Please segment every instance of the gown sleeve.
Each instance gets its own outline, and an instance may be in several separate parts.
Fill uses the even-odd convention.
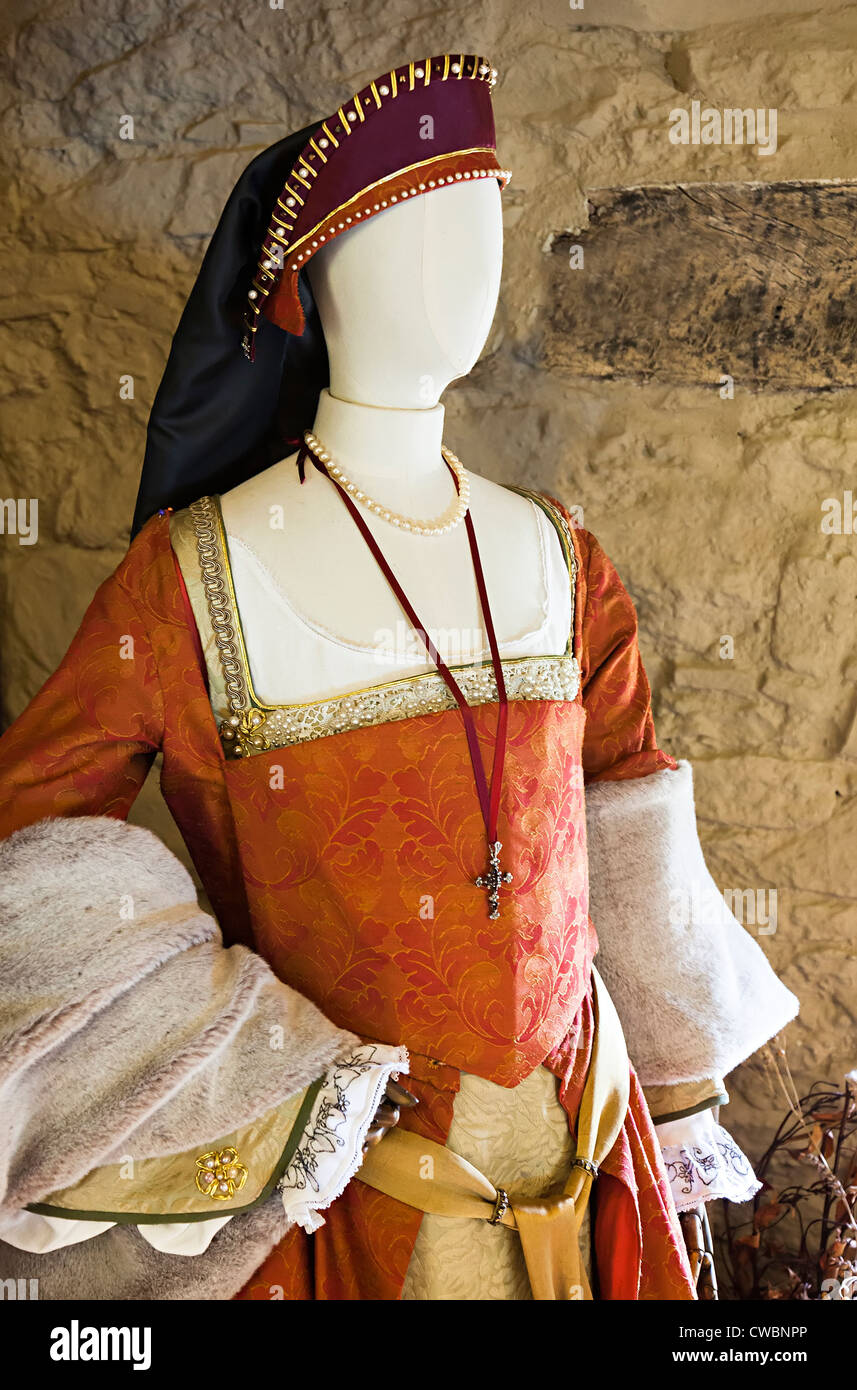
[[[99,587],[60,666],[0,740],[0,840],[18,829],[45,818],[102,814],[125,819],[163,742],[164,706],[151,639],[126,582],[128,556],[117,570]],[[144,543],[143,532],[134,545]]]
[[[638,646],[638,625],[635,607],[609,558],[595,538],[586,532],[578,532],[582,561],[578,595],[581,678],[586,719],[582,757],[585,783],[642,777],[665,768],[676,768],[675,760],[657,747],[651,704],[651,691]]]
[[[638,646],[638,625],[634,605],[611,561],[593,535],[577,531],[579,562],[578,646],[586,721],[583,748],[590,872],[590,909],[599,940],[598,964],[620,1014],[631,1054],[655,1119],[677,1206],[681,1209],[718,1197],[746,1201],[758,1188],[751,1166],[727,1132],[715,1123],[713,1108],[729,1101],[722,1077],[779,1031],[797,1012],[797,1000],[778,980],[759,946],[729,911],[706,866],[698,837],[690,767],[657,747],[650,688]]]
[[[159,651],[143,613],[158,616],[171,599],[163,593],[163,556],[150,526],[143,530],[116,571],[99,587],[61,664],[0,741],[0,856],[14,854],[15,833],[31,826],[45,838],[62,834],[49,823],[83,817],[95,831],[98,816],[125,820],[164,741],[166,713],[158,662]],[[336,1198],[360,1163],[362,1144],[391,1071],[408,1069],[400,1049],[358,1047],[356,1037],[344,1036],[327,1068],[329,1046],[322,1057],[316,1085],[297,1094],[300,1101],[309,1096],[313,1104],[297,1125],[292,1097],[253,1118],[245,1143],[254,1156],[254,1171],[264,1175],[294,1133],[294,1152],[278,1184],[286,1217],[310,1230],[323,1223],[318,1210]],[[95,1159],[106,1122],[88,1126],[93,1163],[78,1183],[48,1195],[41,1210],[23,1210],[0,1191],[0,1245],[47,1255],[68,1245],[95,1239],[113,1226],[113,1219],[98,1220],[99,1213],[128,1220],[120,1208],[129,1184],[117,1182],[112,1165]],[[166,1254],[201,1254],[228,1217],[185,1225],[176,1219],[186,1208],[180,1205],[160,1226],[159,1216],[177,1201],[170,1186],[182,1156],[169,1158],[165,1172],[152,1162],[137,1196],[149,1204],[141,1236]],[[142,1006],[142,983],[137,981],[125,1001],[136,1009],[131,1022],[119,1031],[132,1048],[125,1079],[136,1077],[133,1055]],[[333,1140],[325,1125],[348,1090],[349,1145]],[[44,922],[44,951],[49,951],[63,917],[60,906]],[[160,979],[152,974],[152,1016],[166,1005]],[[31,999],[37,1002],[45,993],[45,982],[37,964]],[[267,988],[286,997],[294,995],[271,975]],[[205,961],[199,967],[202,999],[209,998]],[[247,1028],[251,1036],[261,1026],[258,1006]],[[211,982],[228,956],[226,950],[213,961]],[[66,924],[69,943],[79,947],[73,922]],[[325,1040],[333,1027],[319,1017],[319,1034]],[[78,982],[82,968],[80,960],[66,978]],[[96,873],[94,880],[102,893],[107,891]],[[11,1007],[8,990],[3,1005]]]

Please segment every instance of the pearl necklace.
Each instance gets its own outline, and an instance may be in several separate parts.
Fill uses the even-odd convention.
[[[470,487],[468,475],[460,461],[452,451],[442,445],[441,452],[446,463],[456,478],[458,485],[457,495],[450,507],[433,522],[426,523],[395,512],[372,499],[356,485],[332,459],[318,438],[308,430],[303,436],[307,447],[323,463],[333,479],[343,487],[353,499],[384,520],[404,531],[427,536],[445,534],[456,528],[464,518],[468,510],[470,497]]]

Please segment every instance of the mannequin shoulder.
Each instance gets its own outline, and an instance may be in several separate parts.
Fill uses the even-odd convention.
[[[597,537],[583,526],[581,520],[582,512],[579,507],[567,505],[551,491],[537,487],[530,489],[523,489],[515,494],[521,501],[530,502],[547,510],[558,525],[567,541],[575,551],[579,571],[595,573],[607,569],[613,570],[612,563]]]
[[[491,483],[493,488],[503,492],[520,506],[535,508],[541,521],[544,535],[552,531],[565,553],[569,545],[573,551],[576,562],[576,590],[579,602],[597,601],[610,595],[616,596],[623,603],[632,603],[617,569],[598,538],[580,524],[580,512],[578,508],[568,506],[552,492],[540,488],[524,489],[519,492]],[[548,517],[540,504],[546,504],[552,520]]]
[[[537,486],[529,487],[506,486],[474,474],[470,474],[475,514],[479,505],[496,508],[498,515],[502,509],[511,525],[535,514],[541,524],[543,534],[561,534],[565,542],[574,548],[579,568],[586,569],[593,562],[597,565],[609,562],[597,538],[580,524],[580,512],[578,508],[568,506],[551,491]]]
[[[261,527],[283,529],[286,519],[300,513],[307,506],[309,490],[301,486],[296,464],[298,455],[296,451],[220,496],[220,505],[227,534],[238,536],[257,534]]]
[[[468,470],[471,489],[471,505],[474,516],[485,515],[502,522],[511,529],[518,525],[523,525],[539,513],[537,498],[547,496],[536,489],[519,488],[499,483]]]

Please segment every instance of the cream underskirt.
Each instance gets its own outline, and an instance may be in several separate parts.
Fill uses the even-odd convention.
[[[472,1074],[462,1073],[447,1145],[485,1174],[495,1184],[514,1194],[536,1197],[567,1177],[575,1148],[566,1113],[559,1102],[555,1075],[541,1065],[514,1089],[505,1088]],[[401,1295],[404,1300],[527,1300],[532,1298],[518,1235],[513,1229],[481,1221],[424,1214]],[[587,1212],[580,1235],[581,1253],[591,1282],[589,1219]]]

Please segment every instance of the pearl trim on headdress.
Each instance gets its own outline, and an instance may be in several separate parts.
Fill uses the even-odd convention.
[[[511,177],[511,171],[475,168],[421,182],[416,181],[397,195],[371,202],[337,221],[337,211],[330,216],[327,232],[322,231],[323,223],[292,241],[296,218],[304,202],[300,190],[308,191],[318,174],[318,165],[328,163],[327,149],[339,147],[343,140],[351,135],[354,123],[363,123],[375,111],[404,91],[413,90],[418,80],[426,87],[433,80],[484,80],[493,88],[499,74],[483,57],[445,54],[438,58],[409,63],[406,68],[392,69],[381,82],[375,81],[338,108],[336,116],[321,123],[296,161],[274,208],[263,243],[255,276],[247,296],[248,302],[243,343],[244,354],[252,359],[253,341],[259,325],[262,304],[274,291],[284,270],[296,275],[319,247],[357,221],[362,221],[402,199],[465,179],[487,177],[501,178],[505,187]],[[312,238],[306,250],[298,253],[297,248],[305,244]],[[462,150],[453,154],[478,153]],[[359,201],[359,193],[348,204]]]

